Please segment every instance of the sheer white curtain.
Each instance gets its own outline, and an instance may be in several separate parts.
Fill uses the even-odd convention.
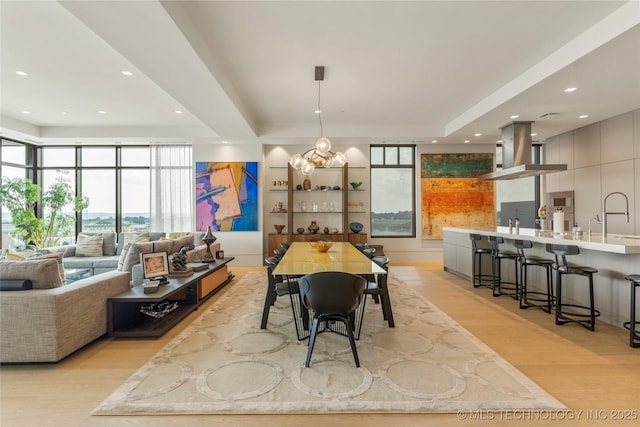
[[[150,227],[151,231],[177,232],[194,230],[194,175],[192,157],[192,147],[188,145],[151,145],[151,180]]]

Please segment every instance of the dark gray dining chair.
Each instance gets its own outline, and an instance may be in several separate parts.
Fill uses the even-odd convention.
[[[336,321],[344,323],[356,366],[360,366],[359,360],[356,348],[354,335],[355,313],[361,303],[366,284],[366,280],[360,276],[343,272],[318,272],[303,276],[297,281],[303,303],[313,314],[313,321],[309,340],[307,356],[305,366],[309,367],[314,345],[321,323]]]

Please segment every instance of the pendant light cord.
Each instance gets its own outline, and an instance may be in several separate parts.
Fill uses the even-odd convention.
[[[319,121],[320,127],[320,136],[322,139],[323,135],[323,127],[322,120],[321,115],[322,117],[322,112],[320,104],[321,94],[320,85],[321,87],[321,81],[318,81],[318,101],[317,108]]]

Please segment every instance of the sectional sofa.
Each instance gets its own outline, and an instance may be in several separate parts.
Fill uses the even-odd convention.
[[[121,239],[122,247],[115,244],[115,234],[102,239],[102,256],[77,256],[75,245],[49,248],[41,259],[12,259],[0,260],[0,342],[0,363],[56,362],[107,333],[107,299],[130,289],[132,282],[131,273],[140,263],[140,253],[163,251],[173,254],[183,246],[199,243],[187,253],[187,261],[191,262],[203,257],[207,247],[201,241],[202,236],[191,233],[172,239],[163,239],[165,233],[152,233],[141,241],[126,242],[123,235]],[[92,276],[66,285],[64,268],[89,268]],[[221,248],[217,242],[211,248],[212,252]],[[55,255],[62,252],[64,256]]]
[[[78,268],[90,270],[90,276],[113,270],[118,270],[132,272],[132,268],[139,263],[140,253],[158,251],[167,251],[170,255],[179,251],[183,245],[195,245],[194,249],[187,252],[188,263],[202,257],[207,246],[201,242],[204,234],[200,232],[192,233],[170,233],[168,239],[165,232],[131,233],[120,233],[116,242],[116,232],[106,232],[104,233],[83,233],[89,235],[102,234],[102,250],[100,255],[90,256],[83,256],[78,254],[77,245],[69,245],[46,248],[45,252],[53,253],[60,252],[64,253],[62,259],[65,268]],[[211,245],[212,253],[220,249],[219,241]],[[128,247],[128,243],[132,244]]]
[[[0,363],[56,362],[107,333],[107,299],[130,289],[130,273],[115,270],[103,273],[65,285],[59,273],[59,264],[56,259],[23,260],[0,260],[0,284],[5,285],[14,280],[29,280],[33,288],[24,290],[2,290],[0,297]]]

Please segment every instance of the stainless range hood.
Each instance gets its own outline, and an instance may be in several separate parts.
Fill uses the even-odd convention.
[[[501,128],[502,134],[502,170],[497,170],[493,172],[485,174],[479,176],[480,179],[489,180],[506,180],[538,175],[567,170],[567,164],[533,164],[531,156],[532,150],[531,127],[531,122],[513,122]]]

